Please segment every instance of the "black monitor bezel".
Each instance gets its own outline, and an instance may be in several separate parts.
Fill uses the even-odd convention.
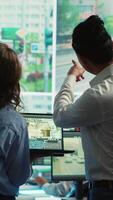
[[[63,128],[63,132],[72,132],[73,133],[80,132],[80,128],[78,127],[73,127],[75,128],[71,127],[73,128]]]
[[[63,175],[61,175],[57,176],[59,175],[55,176],[53,174],[53,157],[55,156],[52,156],[51,159],[51,175],[52,181],[65,181],[80,180],[84,180],[85,178],[85,174],[83,175],[65,175],[67,176]],[[63,138],[69,137],[80,136],[81,138],[81,132],[75,132],[71,131],[73,132],[69,131],[64,131],[63,134]],[[64,151],[65,149],[65,143],[64,145]]]

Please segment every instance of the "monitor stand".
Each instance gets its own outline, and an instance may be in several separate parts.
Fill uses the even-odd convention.
[[[82,200],[83,198],[83,180],[77,180],[74,182],[75,184],[76,189],[75,196],[77,200]]]

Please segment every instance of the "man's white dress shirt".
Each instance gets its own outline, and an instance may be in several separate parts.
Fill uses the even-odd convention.
[[[85,161],[86,175],[87,179],[92,180],[113,180],[113,64],[103,70],[96,76],[91,80],[90,85],[91,87],[84,92],[82,96],[74,102],[74,91],[76,91],[76,79],[74,75],[69,75],[65,80],[60,90],[55,99],[54,106],[54,121],[57,126],[68,128],[71,127],[81,127],[82,139],[83,147],[85,155]]]

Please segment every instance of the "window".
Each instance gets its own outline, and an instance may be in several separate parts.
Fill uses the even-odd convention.
[[[10,43],[12,48],[16,51],[21,62],[23,67],[23,74],[22,78],[20,82],[21,86],[21,96],[24,104],[24,108],[23,112],[52,112],[52,106],[54,99],[54,94],[59,90],[68,70],[72,64],[72,59],[77,59],[74,51],[71,46],[71,36],[73,28],[81,21],[87,17],[93,14],[98,14],[104,19],[106,27],[109,32],[113,38],[113,1],[109,0],[109,5],[107,0],[50,0],[32,1],[34,0],[25,1],[11,0],[5,0],[0,2],[0,10],[1,8],[0,17],[1,33],[0,37],[2,41],[9,44]],[[76,93],[78,96],[83,93],[85,89],[89,87],[89,81],[94,76],[86,72],[84,80],[76,84]],[[55,8],[57,10],[57,14],[55,17]],[[56,36],[56,41],[52,38]],[[56,58],[56,63],[54,63],[54,58]],[[23,46],[20,48],[22,42]]]

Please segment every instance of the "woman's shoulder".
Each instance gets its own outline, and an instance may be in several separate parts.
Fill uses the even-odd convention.
[[[5,108],[0,109],[0,125],[7,125],[11,127],[15,128],[15,127],[19,129],[25,129],[26,125],[27,127],[26,122],[22,115],[17,111],[16,111],[12,105],[11,106],[9,105],[7,106],[3,107]]]

